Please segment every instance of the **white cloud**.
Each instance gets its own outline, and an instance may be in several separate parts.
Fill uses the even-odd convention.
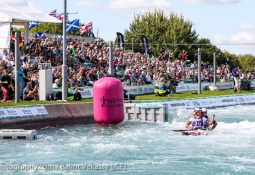
[[[139,0],[141,1],[133,0],[114,0],[109,3],[108,8],[113,9],[127,9],[142,8],[147,8],[151,6],[151,4],[145,0]]]
[[[241,32],[236,34],[228,38],[218,34],[216,34],[212,37],[214,42],[216,43],[214,44],[242,44],[251,43],[255,43],[255,37],[253,33],[245,32]]]
[[[78,1],[77,4],[80,5],[88,7],[97,7],[101,6],[101,4],[97,2],[95,2],[88,0],[81,0],[83,1]]]
[[[171,7],[167,0],[154,0],[151,2],[146,1],[148,0],[114,0],[109,3],[108,8],[113,9],[141,9],[155,8],[155,7],[163,9],[165,8],[169,8]]]
[[[239,54],[254,54],[255,47],[254,42],[255,44],[255,38],[254,34],[246,32],[240,32],[228,38],[221,35],[217,34],[212,37],[213,39],[212,43],[224,50],[226,50],[232,53]]]
[[[28,0],[0,0],[0,3],[13,4],[19,5],[20,4],[28,4]]]
[[[163,8],[161,9],[166,8],[170,8],[171,6],[168,2],[167,0],[153,0],[152,4],[154,4],[152,5],[159,8]]]
[[[226,4],[239,3],[242,1],[240,0],[186,0],[187,2],[194,3],[210,4]]]
[[[240,25],[235,27],[235,29],[241,31],[245,31],[252,30],[253,29],[253,25],[251,24],[243,23]]]

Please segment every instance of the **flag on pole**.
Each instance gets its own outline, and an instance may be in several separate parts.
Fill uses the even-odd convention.
[[[35,38],[42,37],[40,38],[44,40],[46,37],[45,33],[40,32],[36,32],[35,34],[34,32],[34,36]]]
[[[122,33],[118,32],[117,31],[118,45],[121,50],[124,50],[124,37]]]
[[[148,51],[148,46],[149,48],[148,44],[148,40],[146,36],[142,35],[141,36],[142,44],[144,51],[145,54],[149,54],[147,53]]]
[[[29,24],[29,30],[33,28],[39,24],[39,22],[35,21],[30,21]]]
[[[64,40],[63,39],[63,36],[59,35],[58,36],[57,40],[60,41]]]
[[[63,39],[64,38],[60,35],[58,35],[58,41],[62,41]]]
[[[58,14],[60,15],[56,15],[55,17],[60,20],[63,21],[63,16],[65,15],[62,14]],[[66,21],[68,21],[68,12],[66,15]]]
[[[93,26],[91,21],[90,23],[86,24],[86,25],[81,27],[80,30],[80,35],[81,35],[85,32],[90,33],[88,32],[93,31]]]
[[[22,47],[23,45],[23,41],[21,33],[19,31],[19,47]],[[12,31],[12,40],[15,40],[15,33],[16,32]]]
[[[56,9],[52,11],[52,13],[51,11],[49,15],[55,17],[57,16],[56,12],[57,14],[57,9]]]
[[[79,19],[77,19],[72,21],[66,25],[66,32],[71,31],[78,29],[80,29],[79,23]]]

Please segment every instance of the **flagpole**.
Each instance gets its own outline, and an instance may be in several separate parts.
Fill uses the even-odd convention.
[[[18,70],[19,64],[19,33],[17,32],[15,32],[15,83],[16,81],[15,86],[15,103],[19,103],[20,101],[20,94],[21,96],[19,89],[21,88],[19,82],[19,68]]]
[[[67,100],[67,67],[66,63],[67,65],[66,50],[66,12],[67,0],[64,0],[64,8],[63,25],[63,57],[62,74],[62,100]]]

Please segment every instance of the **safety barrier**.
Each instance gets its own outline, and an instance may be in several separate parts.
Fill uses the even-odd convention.
[[[134,95],[149,94],[155,93],[154,92],[155,86],[153,85],[142,85],[138,86],[124,86],[124,88],[127,92],[128,96],[130,94]],[[181,92],[198,90],[198,84],[196,83],[179,83],[177,87],[176,88],[176,92]],[[84,98],[93,98],[93,87],[80,87],[78,91],[79,91],[83,99]],[[218,83],[217,86],[220,89],[229,89],[233,88],[233,82],[226,82],[224,83]],[[202,83],[201,86],[201,90],[207,90],[209,89],[210,83]],[[62,91],[62,89],[60,88],[54,88],[53,91]],[[251,86],[255,86],[255,81],[253,85],[252,83]]]
[[[129,104],[125,104],[124,110],[125,116],[125,121],[137,121],[160,122],[164,122],[168,121],[168,105],[166,104],[154,104],[149,105],[147,104],[144,106],[137,104],[127,103]]]
[[[37,139],[37,131],[35,130],[31,130],[15,129],[3,129],[1,130],[0,131],[0,139],[20,139],[29,140],[33,140]]]
[[[218,97],[202,98],[195,98],[179,100],[172,100],[164,101],[164,104],[167,104],[169,110],[185,109],[204,108],[214,108],[228,106],[240,105],[249,104],[255,104],[255,95],[253,94],[249,95],[245,95],[225,96]],[[134,103],[141,106],[146,106],[157,105],[162,103],[162,101],[152,101],[148,102],[132,102]]]

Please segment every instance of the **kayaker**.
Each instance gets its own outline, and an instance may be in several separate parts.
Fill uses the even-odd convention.
[[[206,108],[202,108],[202,117],[204,117],[208,120],[211,121],[212,119],[212,117],[209,117],[207,114],[207,109]],[[211,125],[205,124],[205,126],[204,127],[209,129],[210,128],[210,130],[212,130],[216,128],[217,124],[218,123],[214,120],[212,124],[212,127],[209,126]]]
[[[194,115],[191,114],[190,117],[189,121],[186,123],[185,127],[191,130],[201,129],[205,129],[205,126],[206,124],[211,125],[214,121],[214,119],[215,115],[212,116],[212,120],[211,121],[207,120],[204,116],[203,118],[201,113],[202,111],[200,109],[196,108],[194,111]]]

